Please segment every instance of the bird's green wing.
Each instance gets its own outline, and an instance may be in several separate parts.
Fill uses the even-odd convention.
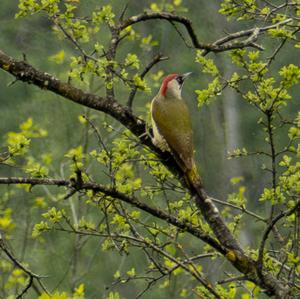
[[[173,152],[175,156],[179,157],[184,167],[188,169],[192,169],[194,162],[194,152],[192,132],[192,127],[190,114],[187,106],[184,100],[178,99],[164,99],[158,100],[157,98],[153,100],[152,107],[152,116],[155,122],[159,132],[165,139]]]

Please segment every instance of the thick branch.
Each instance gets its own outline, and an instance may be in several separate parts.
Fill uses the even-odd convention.
[[[24,61],[18,61],[10,57],[0,50],[0,68],[14,76],[21,81],[36,85],[42,89],[51,91],[61,96],[78,104],[109,114],[120,122],[129,129],[136,135],[139,136],[145,132],[145,123],[133,115],[127,108],[122,106],[115,99],[107,99],[97,95],[86,92],[60,80],[49,74],[48,73],[37,70]],[[143,142],[149,146],[152,144],[149,138],[144,138]]]
[[[39,87],[53,92],[61,96],[74,102],[105,113],[113,117],[121,123],[140,139],[141,143],[146,145],[152,149],[157,155],[165,166],[177,177],[182,178],[183,174],[180,168],[171,155],[167,152],[163,153],[153,145],[150,139],[145,133],[146,123],[134,116],[127,108],[122,106],[113,97],[108,99],[89,93],[83,91],[59,80],[48,74],[37,70],[27,63],[23,61],[17,61],[0,50],[0,67],[20,80],[24,82],[31,83]],[[256,266],[255,262],[249,257],[244,252],[226,225],[217,209],[203,189],[193,187],[193,183],[190,181],[189,191],[195,198],[197,205],[219,241],[222,245],[222,251],[226,250],[226,256],[238,270],[247,275],[248,278],[267,290],[269,294],[274,294],[285,295],[287,291],[285,285],[272,276],[265,274],[263,281],[258,278]],[[113,191],[110,196],[118,196],[125,201],[129,199]],[[155,209],[150,209],[147,213],[155,213]],[[91,188],[94,186],[90,184],[84,186]],[[131,22],[137,22],[131,19]],[[105,192],[98,190],[95,185],[97,191]],[[208,238],[207,242],[211,241]]]
[[[16,78],[25,82],[32,83],[40,87],[54,92],[72,101],[106,113],[110,115],[119,121],[130,130],[138,137],[142,135],[141,142],[152,148],[157,154],[165,165],[177,176],[182,177],[183,175],[179,167],[171,155],[167,153],[163,153],[154,146],[149,138],[145,134],[145,123],[137,118],[126,108],[119,104],[116,100],[112,99],[108,100],[99,96],[85,92],[59,80],[49,74],[41,72],[35,69],[30,65],[22,61],[17,61],[0,51],[0,67],[15,76]],[[204,216],[219,240],[227,249],[237,251],[236,256],[237,260],[241,257],[245,258],[242,250],[235,239],[232,235],[222,219],[217,209],[207,195],[202,191],[191,189],[191,193],[196,196],[196,201]]]

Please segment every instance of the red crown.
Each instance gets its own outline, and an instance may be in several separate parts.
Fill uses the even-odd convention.
[[[161,88],[161,95],[165,96],[167,89],[168,83],[176,77],[179,75],[177,74],[170,74],[166,76],[163,80]]]

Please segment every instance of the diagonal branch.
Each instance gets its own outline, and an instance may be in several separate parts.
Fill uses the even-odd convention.
[[[23,298],[23,297],[31,287],[35,287],[34,284],[34,279],[35,279],[46,293],[49,294],[47,289],[45,287],[41,280],[41,279],[46,277],[44,277],[37,274],[36,274],[23,265],[14,255],[9,249],[6,244],[0,233],[0,248],[6,255],[13,264],[24,272],[29,278],[29,280],[27,284],[20,294],[16,297],[16,299]]]
[[[278,221],[280,221],[282,218],[287,217],[291,215],[297,211],[298,208],[299,210],[300,205],[300,201],[298,201],[295,205],[295,206],[290,209],[287,210],[280,213],[275,217],[272,220],[266,228],[263,234],[262,241],[261,239],[260,245],[257,262],[258,268],[258,272],[262,279],[263,279],[262,270],[263,272],[263,255],[267,239],[268,239],[270,233]]]
[[[185,231],[196,237],[200,239],[204,242],[210,245],[219,252],[224,255],[226,252],[225,248],[209,235],[200,231],[199,229],[191,225],[190,223],[180,220],[174,216],[166,213],[160,209],[154,208],[146,204],[139,200],[134,196],[130,196],[116,190],[117,189],[108,188],[100,184],[92,183],[81,183],[77,185],[76,182],[62,179],[38,178],[9,177],[8,177],[0,177],[0,184],[29,184],[33,186],[40,185],[46,185],[61,186],[73,188],[77,191],[84,190],[92,190],[95,192],[100,192],[110,197],[118,199],[131,205],[137,208],[150,214],[155,217],[165,221],[184,231]]]
[[[24,61],[17,61],[0,50],[0,68],[14,76],[19,80],[39,87],[44,90],[52,91],[52,92],[76,103],[108,114],[119,121],[136,135],[139,136],[145,132],[145,123],[133,115],[127,108],[122,106],[114,99],[109,99],[90,93],[86,92],[60,80],[49,74],[36,69]],[[149,146],[152,144],[149,138],[144,138],[142,142]]]
[[[144,78],[149,71],[157,64],[160,62],[168,59],[169,58],[160,54],[157,54],[152,60],[146,67],[140,75],[141,79],[145,79]],[[132,90],[129,96],[128,100],[127,105],[130,110],[132,110],[132,106],[134,98],[138,89],[136,85]]]
[[[119,104],[116,100],[111,98],[107,99],[93,94],[87,93],[69,84],[65,83],[46,73],[37,70],[30,65],[23,61],[17,61],[0,50],[0,67],[13,75],[18,79],[25,82],[32,83],[44,89],[49,90],[70,100],[79,104],[101,111],[110,115],[116,119],[126,127],[134,134],[138,137],[141,136],[140,141],[151,148],[158,156],[164,164],[176,176],[182,178],[183,176],[182,172],[170,153],[163,153],[153,145],[150,139],[145,132],[145,123],[136,117],[126,108]],[[227,227],[218,210],[211,200],[203,190],[196,190],[190,186],[190,192],[195,198],[196,202],[202,213],[220,242],[226,247],[228,251],[234,251],[234,262],[240,267],[244,267],[243,271],[248,271],[249,266],[251,268],[252,261],[246,257],[243,251],[238,243]]]
[[[264,274],[264,280],[260,279],[257,274],[257,266],[255,262],[251,257],[247,256],[229,229],[212,201],[202,188],[194,188],[192,181],[188,186],[184,183],[182,171],[175,161],[171,154],[167,152],[162,152],[154,146],[150,139],[145,132],[146,126],[145,122],[135,116],[125,107],[118,103],[116,99],[110,96],[106,98],[86,92],[60,80],[49,74],[40,71],[23,61],[18,61],[10,57],[0,50],[0,68],[9,73],[21,81],[36,85],[41,88],[52,92],[76,103],[105,113],[116,119],[138,137],[141,143],[151,148],[166,167],[185,184],[191,194],[195,199],[196,203],[202,214],[222,246],[222,251],[230,262],[241,272],[247,275],[249,279],[257,284],[261,287],[266,289],[269,294],[276,294],[278,298],[284,298],[288,291],[285,284],[268,273]],[[111,196],[118,196],[125,201],[129,199],[111,189]],[[89,183],[87,187],[91,188],[94,186]],[[155,210],[146,211],[151,214]],[[95,187],[100,192],[104,192],[99,189]]]

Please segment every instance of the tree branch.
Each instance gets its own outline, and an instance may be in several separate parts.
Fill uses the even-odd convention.
[[[144,78],[149,71],[158,63],[165,60],[169,59],[169,58],[160,54],[157,54],[152,60],[146,67],[140,75],[141,79],[145,79]],[[128,99],[127,106],[130,110],[132,110],[132,106],[134,98],[138,89],[135,85],[130,94]]]
[[[219,39],[212,44],[216,46],[223,45],[228,42],[242,37],[248,37],[252,35],[253,35],[254,31],[258,31],[258,34],[265,32],[271,29],[277,28],[277,27],[285,25],[291,22],[293,20],[290,18],[285,20],[284,20],[274,24],[268,26],[257,28],[253,28],[246,30],[241,31],[229,34],[228,35],[224,37]]]
[[[135,116],[125,107],[121,105],[110,94],[108,98],[104,98],[100,96],[85,92],[46,73],[39,71],[24,61],[18,61],[10,57],[0,50],[0,68],[11,74],[21,81],[33,84],[45,90],[51,91],[78,104],[103,112],[113,117],[130,130],[133,134],[137,136],[142,144],[146,145],[153,150],[165,166],[186,185],[184,181],[182,171],[170,153],[161,151],[153,145],[149,137],[145,133],[146,126],[145,122]],[[256,264],[253,259],[246,255],[241,247],[225,223],[216,207],[210,198],[203,189],[193,186],[193,182],[189,182],[188,188],[202,214],[219,241],[219,243],[209,237],[206,241],[220,250],[234,266],[238,270],[246,275],[249,279],[268,291],[269,294],[278,294],[279,298],[288,292],[285,285],[270,274],[266,273],[263,280],[259,279],[257,273]],[[85,188],[94,189],[97,191],[109,194],[127,202],[131,203],[155,216],[158,210],[149,207],[144,204],[137,201],[133,201],[125,195],[120,193],[115,190],[108,190],[96,184],[88,183],[84,183]],[[167,217],[165,220],[172,224],[176,225],[177,219]],[[138,20],[130,18],[125,24],[136,23]],[[207,236],[201,234],[197,231],[200,235],[204,240]],[[188,230],[193,231],[193,227],[191,225]],[[191,25],[187,25],[190,31],[192,29]],[[188,226],[183,225],[182,230]],[[166,217],[161,214],[157,216]],[[177,224],[182,226],[182,223]]]
[[[75,182],[62,179],[38,178],[9,177],[8,177],[0,177],[0,184],[29,184],[33,186],[40,185],[45,185],[62,186],[70,188],[73,188],[78,191],[83,190],[92,190],[95,192],[99,192],[103,193],[108,196],[118,199],[144,211],[159,219],[164,220],[169,223],[182,230],[187,232],[196,237],[200,239],[204,242],[210,245],[219,252],[224,255],[226,254],[226,249],[214,239],[210,236],[202,232],[197,228],[193,226],[187,222],[180,220],[174,216],[166,213],[160,209],[154,208],[140,201],[134,196],[130,196],[120,192],[114,189],[108,188],[100,184],[92,183],[82,183],[77,186]]]
[[[22,291],[16,298],[18,299],[23,297],[28,290],[33,286],[33,280],[36,279],[37,281],[46,293],[49,294],[47,290],[41,280],[44,277],[34,273],[23,265],[22,264],[13,254],[8,248],[4,241],[0,233],[0,248],[6,255],[13,264],[27,274],[29,278],[29,281],[25,288]]]
[[[123,30],[129,26],[145,21],[159,19],[169,21],[170,23],[174,22],[182,24],[185,27],[190,38],[193,46],[197,49],[204,50],[204,56],[210,52],[222,52],[234,49],[249,47],[259,48],[257,49],[262,50],[264,49],[259,45],[255,44],[255,41],[261,33],[265,32],[270,29],[285,25],[292,21],[292,18],[267,26],[259,28],[253,28],[245,30],[230,34],[212,43],[201,43],[196,33],[191,21],[187,18],[170,13],[164,12],[146,12],[129,18],[120,23],[118,27],[119,30]],[[245,40],[241,41],[239,39],[245,37],[249,37]]]
[[[262,279],[263,279],[262,270],[263,272],[263,255],[265,247],[266,242],[270,233],[278,221],[280,221],[282,218],[287,217],[291,215],[296,212],[296,211],[300,206],[300,201],[298,201],[294,207],[290,209],[280,213],[275,217],[272,220],[266,228],[263,234],[262,241],[261,239],[260,245],[257,262],[258,268],[258,272]]]
[[[175,22],[183,24],[185,26],[195,48],[202,49],[211,50],[211,49],[210,45],[202,43],[200,43],[190,20],[184,17],[178,16],[171,13],[163,12],[146,12],[135,16],[133,16],[125,20],[121,23],[120,24],[118,28],[121,30],[123,30],[129,26],[140,22],[157,19],[166,20],[170,22]]]

